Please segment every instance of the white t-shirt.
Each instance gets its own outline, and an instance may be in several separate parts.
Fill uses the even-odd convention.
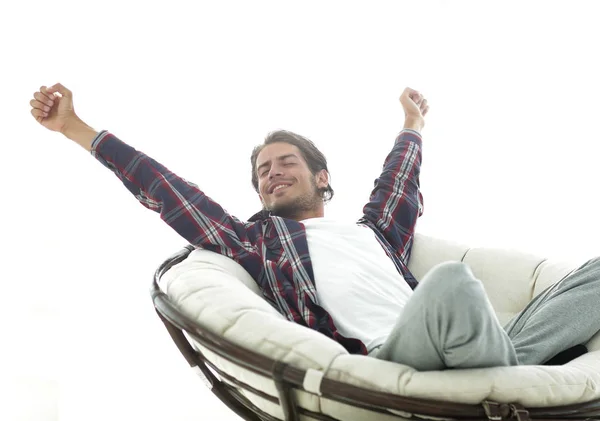
[[[318,303],[330,314],[339,332],[346,337],[360,339],[366,346],[368,351],[385,342],[413,291],[398,271],[369,227],[350,222],[342,222],[324,218],[312,218],[301,221],[306,230],[309,251],[314,273]]]

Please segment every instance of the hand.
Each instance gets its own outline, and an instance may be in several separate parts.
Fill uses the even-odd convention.
[[[419,122],[421,126],[424,126],[424,118],[429,110],[429,106],[427,105],[427,101],[422,94],[415,90],[407,87],[400,97],[400,101],[403,107],[405,114],[405,119],[408,121],[414,121]]]
[[[32,107],[31,113],[40,124],[50,130],[58,132],[65,133],[67,126],[79,120],[74,111],[72,96],[72,92],[59,83],[49,87],[42,86],[39,91],[34,93],[34,99],[29,102]]]

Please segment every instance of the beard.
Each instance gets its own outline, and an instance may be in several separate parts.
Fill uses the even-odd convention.
[[[285,201],[281,201],[280,203],[276,203],[269,208],[265,208],[266,210],[270,211],[272,215],[284,218],[297,220],[308,211],[312,211],[318,208],[323,200],[315,181],[311,179],[311,190],[303,193],[298,196]]]

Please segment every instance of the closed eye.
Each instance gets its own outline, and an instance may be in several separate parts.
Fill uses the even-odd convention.
[[[288,167],[297,164],[294,162],[288,162],[283,164],[284,167]],[[269,171],[269,169],[267,169],[262,172],[261,171],[260,177],[263,177],[267,175]]]

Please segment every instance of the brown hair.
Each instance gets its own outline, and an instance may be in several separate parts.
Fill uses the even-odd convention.
[[[279,142],[287,143],[297,147],[300,151],[310,170],[313,177],[318,172],[324,169],[329,173],[327,166],[327,161],[323,153],[319,151],[312,141],[304,137],[289,131],[281,130],[269,132],[262,144],[255,147],[251,155],[252,177],[252,183],[255,190],[259,193],[258,184],[258,175],[256,170],[257,158],[260,152],[268,145]],[[330,184],[329,183],[328,187],[318,189],[325,203],[332,199],[334,192]]]

